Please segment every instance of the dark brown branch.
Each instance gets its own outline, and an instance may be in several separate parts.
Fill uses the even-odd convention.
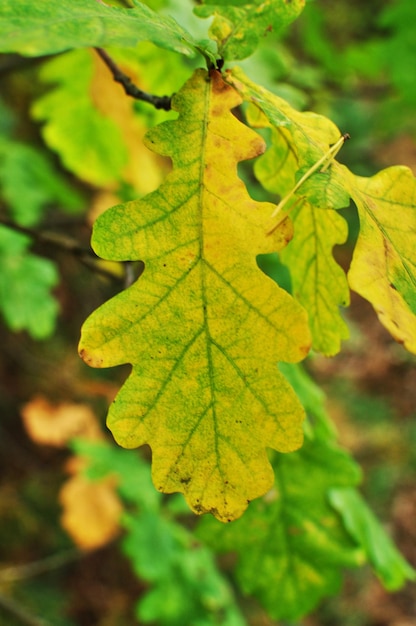
[[[34,241],[60,249],[77,257],[79,261],[91,270],[112,280],[121,278],[101,266],[98,258],[90,247],[83,246],[76,241],[67,236],[60,233],[40,231],[19,225],[1,215],[0,220],[0,224],[15,231],[28,236]]]
[[[146,93],[137,87],[131,80],[119,67],[104,49],[96,47],[95,50],[110,70],[113,76],[114,80],[122,85],[126,94],[136,99],[144,101],[153,105],[157,109],[163,109],[167,111],[171,109],[171,96],[158,96]]]

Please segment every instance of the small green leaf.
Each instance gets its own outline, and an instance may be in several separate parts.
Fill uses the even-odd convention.
[[[210,29],[210,34],[218,43],[220,56],[227,60],[240,60],[249,56],[254,52],[261,40],[270,32],[278,32],[290,24],[301,12],[305,5],[305,0],[293,0],[289,2],[282,0],[220,1],[212,3],[206,2],[201,6],[195,7],[194,12],[201,17],[215,16],[214,21]]]
[[[416,581],[416,571],[411,567],[397,550],[389,537],[357,491],[350,488],[339,488],[330,490],[329,497],[331,503],[341,516],[348,532],[365,551],[369,561],[385,587],[390,591],[395,591],[401,588],[407,580]]]
[[[10,231],[4,227],[0,227],[0,263],[2,270],[0,274],[0,308],[9,327],[14,331],[27,330],[34,339],[44,339],[51,335],[54,329],[58,310],[58,306],[50,291],[58,282],[58,275],[54,264],[50,261],[28,253],[26,249],[28,245],[27,238]]]
[[[17,223],[27,226],[31,226],[38,223],[44,210],[53,205],[61,210],[74,211],[80,210],[83,206],[83,199],[62,177],[47,157],[43,153],[29,145],[10,140],[0,139],[0,188],[4,199],[9,205],[12,214]]]
[[[53,86],[51,90],[36,101],[31,109],[34,119],[45,122],[42,131],[47,145],[58,153],[67,169],[78,175],[81,179],[96,185],[110,185],[120,180],[123,169],[127,162],[127,149],[120,129],[114,121],[99,111],[90,94],[94,68],[93,57],[89,50],[75,50],[50,61],[42,68],[41,77],[42,81]]]
[[[25,0],[2,0],[0,7],[0,52],[17,52],[23,55],[34,56],[52,54],[70,49],[84,47],[104,47],[108,46],[135,47],[139,41],[150,41],[158,46],[188,56],[194,56],[201,45],[171,17],[155,12],[146,5],[134,0],[134,8],[124,9],[108,6],[97,0],[61,0],[55,3],[48,0],[39,0],[32,2]],[[208,49],[202,51],[215,62],[215,58]]]

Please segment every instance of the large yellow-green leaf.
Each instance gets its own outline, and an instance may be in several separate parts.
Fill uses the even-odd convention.
[[[280,254],[281,260],[290,270],[293,294],[308,311],[314,349],[326,355],[332,355],[338,352],[342,340],[348,338],[348,329],[339,311],[339,306],[349,305],[349,290],[345,273],[335,261],[332,254],[333,246],[346,242],[347,234],[347,225],[343,217],[329,207],[337,207],[349,205],[349,192],[341,175],[331,169],[325,172],[316,172],[299,189],[293,200],[293,208],[290,213],[294,226],[294,236],[291,242]],[[330,144],[339,139],[340,133],[330,120],[314,114],[298,112],[282,99],[253,84],[238,71],[238,86],[243,96],[257,106],[248,109],[250,125],[261,127],[271,127],[271,140],[269,149],[255,164],[255,174],[264,187],[274,193],[284,196],[294,188],[300,173],[313,166],[330,149]]]
[[[411,352],[416,353],[416,181],[410,169],[400,166],[396,166],[384,170],[369,179],[351,175],[346,168],[341,168],[351,187],[350,193],[358,209],[360,222],[360,231],[348,276],[349,283],[352,289],[371,302],[381,322],[398,342],[402,343]]]
[[[273,204],[253,202],[237,174],[237,161],[254,157],[264,150],[263,139],[239,122],[230,111],[242,101],[234,89],[224,83],[219,73],[198,70],[172,101],[179,120],[162,123],[148,134],[147,144],[173,160],[173,169],[161,187],[141,200],[110,209],[98,221],[92,241],[98,255],[114,260],[143,259],[147,268],[138,282],[96,311],[84,324],[80,347],[81,356],[92,366],[103,367],[132,362],[133,370],[109,412],[109,424],[118,442],[127,448],[149,443],[153,453],[153,480],[159,491],[182,491],[196,513],[211,512],[224,521],[239,517],[252,499],[265,493],[273,483],[273,472],[266,455],[266,446],[284,452],[301,446],[303,411],[290,385],[276,367],[279,361],[297,362],[308,353],[310,338],[306,314],[299,304],[258,269],[255,256],[282,248],[292,235],[288,220],[271,236],[267,236]]]

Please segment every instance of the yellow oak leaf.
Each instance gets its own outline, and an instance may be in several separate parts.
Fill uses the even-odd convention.
[[[137,282],[95,311],[84,324],[79,348],[81,357],[92,367],[107,367],[131,362],[133,370],[110,409],[108,424],[119,444],[130,448],[149,443],[153,454],[153,482],[162,492],[182,492],[195,513],[210,512],[224,522],[240,517],[250,500],[266,493],[273,484],[273,472],[266,453],[267,446],[285,453],[301,446],[304,411],[289,384],[277,368],[278,361],[297,362],[305,357],[311,344],[306,311],[289,295],[258,269],[255,256],[283,248],[293,235],[290,221],[285,219],[270,237],[272,204],[253,201],[237,174],[237,163],[264,152],[264,140],[240,122],[230,111],[242,102],[236,90],[224,82],[218,71],[198,70],[173,99],[173,107],[179,114],[178,120],[165,122],[148,133],[147,143],[160,154],[172,157],[173,169],[159,189],[140,200],[114,207],[99,217],[94,230],[93,246],[98,255],[113,260],[144,260],[146,270]]]
[[[381,322],[398,342],[403,344],[412,354],[416,352],[416,180],[409,168],[402,166],[389,167],[370,178],[354,176],[341,166],[336,166],[342,168],[345,178],[349,182],[351,195],[357,207],[360,221],[360,230],[348,276],[350,287],[372,304]]]

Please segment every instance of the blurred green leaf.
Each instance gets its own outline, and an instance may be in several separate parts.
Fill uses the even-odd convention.
[[[127,150],[120,129],[115,122],[99,111],[90,94],[90,88],[94,69],[91,51],[75,50],[52,60],[42,67],[41,80],[53,88],[35,102],[32,108],[33,117],[37,120],[45,122],[42,131],[47,144],[60,155],[65,167],[85,181],[98,185],[112,185],[120,179],[123,168],[127,161]]]
[[[54,264],[50,261],[31,254],[27,252],[28,243],[27,238],[0,226],[0,265],[2,269],[0,276],[0,307],[7,325],[14,331],[26,330],[35,339],[44,339],[50,336],[54,330],[58,309],[58,304],[51,294],[51,289],[58,283],[58,275]]]
[[[368,559],[384,586],[390,591],[399,590],[407,580],[416,580],[416,572],[407,562],[398,551],[381,525],[357,491],[349,488],[331,489],[329,495],[330,502],[342,517],[345,526],[350,534],[365,551]]]
[[[68,184],[44,154],[30,145],[0,138],[0,191],[3,198],[9,205],[14,219],[18,223],[25,226],[31,226],[38,223],[44,210],[53,205],[62,210],[74,212],[83,208],[84,202],[80,194]]]
[[[28,0],[2,0],[0,7],[0,52],[17,52],[24,55],[33,56],[45,55],[81,47],[103,47],[110,46],[133,47],[140,41],[151,41],[160,47],[193,57],[201,45],[171,17],[154,11],[146,5],[134,0],[134,8],[126,9],[109,6],[97,0],[63,0],[51,3],[50,0],[39,0],[35,3]],[[216,59],[208,49],[204,49],[204,53],[214,61]]]

